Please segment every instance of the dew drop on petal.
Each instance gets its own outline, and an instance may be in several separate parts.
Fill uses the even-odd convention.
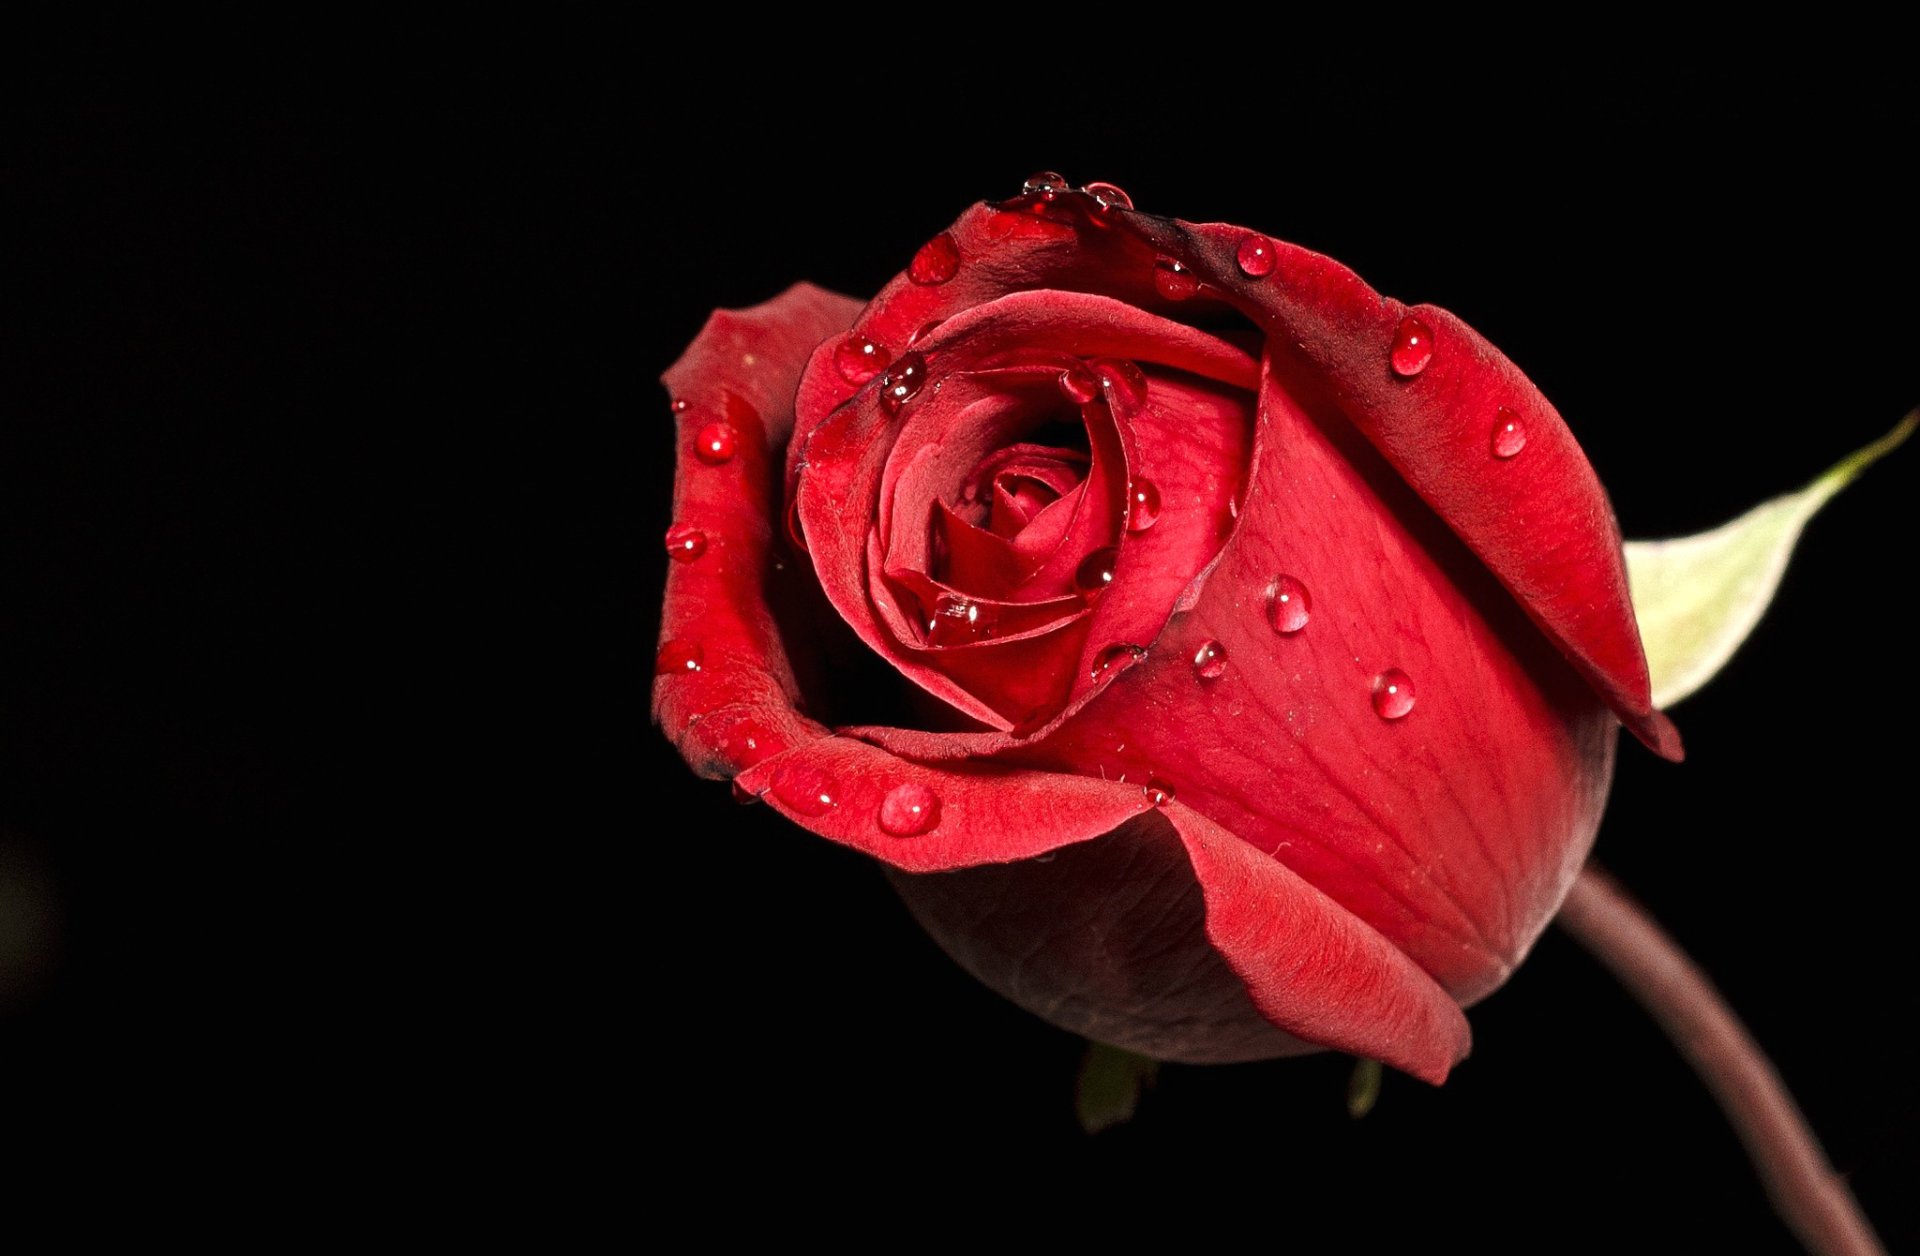
[[[1215,680],[1224,675],[1227,669],[1227,654],[1224,646],[1216,640],[1208,640],[1198,648],[1193,658],[1193,666],[1196,676],[1202,680]]]
[[[670,405],[671,411],[676,415],[684,413],[690,408],[690,404],[686,399],[680,398],[671,399]]]
[[[1084,186],[1083,191],[1094,199],[1098,207],[1103,211],[1115,209],[1129,210],[1134,207],[1129,195],[1116,185],[1106,182],[1093,182]]]
[[[917,352],[909,352],[890,366],[880,383],[880,401],[889,415],[897,414],[901,407],[919,391],[926,379],[926,365],[923,357]]]
[[[908,278],[912,283],[924,286],[939,285],[951,280],[958,270],[961,259],[957,244],[950,232],[943,232],[925,243],[914,255],[908,269]]]
[[[1251,277],[1260,278],[1272,273],[1276,264],[1274,240],[1259,234],[1250,234],[1243,238],[1236,250],[1236,262],[1243,273]]]
[[[686,524],[677,524],[669,528],[665,536],[665,546],[667,554],[676,561],[685,563],[694,561],[703,555],[708,547],[707,535],[700,529]]]
[[[1304,629],[1310,617],[1312,602],[1306,586],[1292,576],[1282,574],[1275,579],[1270,589],[1267,612],[1270,625],[1275,632],[1285,635],[1291,635]]]
[[[1176,259],[1163,256],[1156,259],[1154,266],[1154,279],[1156,290],[1164,297],[1170,300],[1184,300],[1194,295],[1198,288],[1198,280],[1186,266]]]
[[[1157,808],[1167,806],[1175,800],[1175,792],[1172,786],[1151,777],[1143,788],[1143,794],[1151,805]]]
[[[1100,379],[1085,364],[1074,364],[1059,376],[1058,385],[1062,394],[1070,401],[1077,405],[1083,405],[1091,402],[1100,395]]]
[[[703,462],[713,466],[725,463],[734,457],[737,451],[737,442],[734,430],[724,423],[715,422],[704,425],[695,437],[695,454]]]
[[[1130,533],[1142,533],[1153,527],[1161,513],[1162,501],[1158,488],[1152,481],[1144,478],[1136,478],[1129,485],[1126,502],[1126,526]]]
[[[1412,680],[1398,668],[1388,668],[1375,678],[1372,694],[1372,704],[1377,714],[1386,720],[1398,720],[1411,712],[1415,704],[1415,690]]]
[[[656,657],[655,676],[662,676],[683,674],[700,671],[704,661],[704,651],[698,642],[672,638],[661,645]]]
[[[823,770],[806,764],[796,764],[783,771],[777,778],[772,790],[780,802],[799,814],[809,816],[821,816],[837,807],[841,801],[837,782]]]
[[[1491,440],[1491,449],[1494,456],[1503,460],[1513,458],[1524,449],[1527,441],[1526,428],[1517,414],[1507,407],[1498,407],[1496,414],[1496,421]]]
[[[990,639],[997,635],[999,612],[995,606],[949,592],[941,592],[935,598],[927,628],[927,641],[930,646],[941,647],[965,644]]]
[[[878,816],[879,827],[890,835],[905,837],[921,835],[933,829],[940,821],[941,805],[938,795],[924,784],[912,782],[895,786],[883,799]]]
[[[850,334],[835,347],[833,358],[836,368],[848,383],[858,385],[864,383],[885,368],[891,360],[891,355],[886,349],[864,336]]]
[[[1113,582],[1120,549],[1116,546],[1108,546],[1096,550],[1087,555],[1077,567],[1074,578],[1075,588],[1083,598],[1093,598],[1104,592]]]
[[[1070,185],[1062,175],[1052,171],[1039,171],[1029,176],[1023,183],[1022,193],[1028,195],[1048,195],[1070,190]]]
[[[1390,362],[1393,372],[1403,378],[1417,375],[1426,368],[1433,355],[1432,333],[1427,326],[1411,315],[1401,320],[1396,330],[1390,353]]]
[[[1148,381],[1145,372],[1134,362],[1124,359],[1099,359],[1092,364],[1105,386],[1132,405],[1140,405],[1145,401],[1148,389]]]
[[[1129,644],[1117,644],[1106,647],[1096,658],[1091,670],[1091,677],[1096,680],[1123,664],[1144,658],[1147,651],[1141,647]]]
[[[932,334],[946,320],[937,318],[920,325],[909,337],[906,345],[910,348]]]

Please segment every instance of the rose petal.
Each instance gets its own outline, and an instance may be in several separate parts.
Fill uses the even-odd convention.
[[[793,423],[792,398],[801,368],[816,345],[844,330],[859,306],[851,300],[802,283],[769,302],[741,311],[716,311],[686,352],[662,377],[674,399],[687,404],[677,415],[674,521],[703,531],[708,547],[694,563],[670,563],[660,639],[696,644],[702,656],[698,669],[655,678],[653,716],[699,774],[723,778],[796,742],[824,735],[824,730],[797,712],[798,694],[786,649],[768,606],[765,589],[773,554],[782,450]],[[693,452],[698,432],[717,420],[732,428],[735,453],[717,466],[704,463]]]
[[[1276,241],[1274,272],[1262,280],[1244,275],[1234,258],[1246,230],[1224,224],[1189,224],[1142,214],[1126,214],[1124,225],[1155,249],[1178,258],[1255,318],[1267,332],[1277,375],[1291,388],[1322,389],[1493,573],[1638,738],[1666,759],[1683,755],[1677,731],[1652,705],[1647,668],[1628,594],[1620,533],[1602,486],[1559,413],[1516,366],[1457,317],[1434,306],[1409,307],[1375,292],[1350,271],[1327,257]],[[1389,351],[1403,320],[1412,316],[1430,331],[1432,358],[1409,378],[1389,365]],[[1523,425],[1528,436],[1521,456],[1500,459],[1489,451],[1493,429],[1503,408]]]

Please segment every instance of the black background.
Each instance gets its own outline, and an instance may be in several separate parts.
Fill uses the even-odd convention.
[[[667,1182],[815,1188],[796,1225],[831,1226],[879,1201],[991,1223],[1038,1207],[1067,1233],[1169,1217],[1381,1251],[1442,1236],[1487,1250],[1793,1250],[1713,1105],[1657,1031],[1598,968],[1556,933],[1473,1018],[1476,1052],[1442,1091],[1392,1076],[1375,1114],[1348,1121],[1339,1059],[1168,1070],[1132,1127],[1089,1141],[1071,1116],[1077,1043],[975,986],[918,933],[872,866],[689,774],[647,719],[671,464],[665,396],[655,382],[714,306],[756,303],[799,278],[869,294],[971,200],[1009,195],[1032,168],[1121,183],[1145,210],[1245,223],[1334,255],[1388,294],[1451,307],[1517,360],[1569,419],[1635,537],[1700,530],[1801,482],[1920,403],[1908,133],[1883,102],[1655,83],[1572,106],[1501,91],[1479,106],[1392,97],[1252,113],[915,102],[909,117],[772,93],[750,122],[712,121],[698,92],[639,89],[614,83],[175,93],[164,101],[94,91],[28,108],[1,173],[18,228],[7,252],[0,502],[0,1056],[15,1151],[38,1158],[132,1147],[144,1177],[164,1180],[185,1141],[212,1137],[225,1171],[281,1175],[318,1156],[349,1203],[384,1183],[499,1182],[489,1201],[648,1231],[643,1155],[668,1162]],[[1914,1180],[1920,1102],[1904,1028],[1912,986],[1913,548],[1920,451],[1904,450],[1813,523],[1772,613],[1717,684],[1676,711],[1691,758],[1674,768],[1627,743],[1598,851],[1714,975],[1766,1045],[1894,1249],[1920,1236]]]

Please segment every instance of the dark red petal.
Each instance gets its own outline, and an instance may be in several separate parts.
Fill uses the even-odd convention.
[[[1179,258],[1253,317],[1267,332],[1278,376],[1289,388],[1317,388],[1337,399],[1341,411],[1469,546],[1641,741],[1669,760],[1682,757],[1678,733],[1652,706],[1648,672],[1629,595],[1619,531],[1603,487],[1559,414],[1527,377],[1493,346],[1453,315],[1434,306],[1409,307],[1378,294],[1338,262],[1293,245],[1274,242],[1275,274],[1265,280],[1244,275],[1234,257],[1245,230],[1224,224],[1191,224],[1131,213],[1124,223],[1152,247]],[[1411,315],[1432,332],[1432,356],[1411,376],[1395,370],[1388,358],[1403,321]],[[1490,456],[1489,433],[1502,406],[1517,415],[1529,433],[1525,455],[1507,460]]]
[[[793,671],[765,598],[779,517],[784,446],[793,425],[792,399],[800,371],[815,346],[845,330],[859,304],[804,283],[757,307],[714,313],[691,346],[662,377],[679,408],[673,519],[705,534],[706,550],[694,561],[669,564],[661,639],[698,644],[700,666],[654,680],[653,715],[698,773],[720,778],[804,740],[824,735],[824,730],[798,713]],[[733,456],[716,464],[697,457],[694,440],[703,427],[723,422],[732,432]]]

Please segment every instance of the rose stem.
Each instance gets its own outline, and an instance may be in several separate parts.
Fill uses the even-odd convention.
[[[1702,971],[1610,874],[1590,864],[1577,878],[1557,921],[1617,977],[1661,1026],[1711,1090],[1745,1146],[1777,1210],[1806,1247],[1817,1256],[1883,1256],[1885,1251],[1843,1179],[1834,1170],[1771,1062]]]

